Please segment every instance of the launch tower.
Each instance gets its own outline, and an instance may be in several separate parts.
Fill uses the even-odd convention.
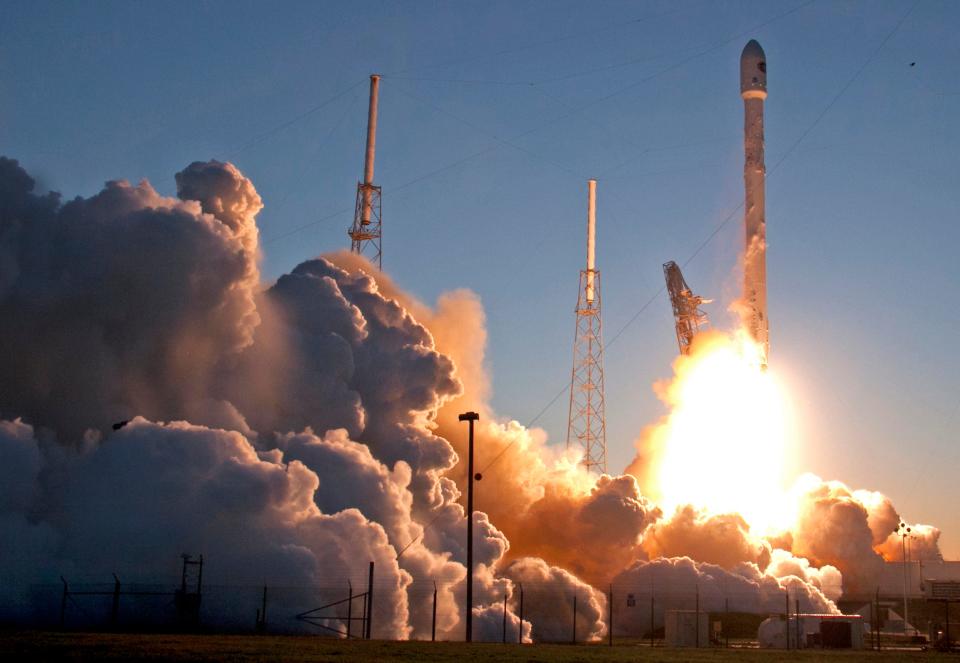
[[[363,181],[358,183],[354,219],[348,233],[351,239],[351,252],[367,256],[378,268],[382,268],[381,225],[381,188],[373,183],[375,154],[378,96],[380,75],[371,75],[364,177]]]
[[[576,311],[576,320],[568,414],[567,449],[573,444],[579,444],[583,451],[582,464],[589,470],[607,472],[602,329],[601,324],[601,303],[600,272],[595,267],[596,189],[596,179],[588,181],[587,255],[586,269],[580,271],[580,281]]]
[[[670,298],[675,319],[676,334],[681,354],[689,354],[694,336],[709,324],[706,313],[700,309],[700,305],[711,301],[694,294],[686,282],[678,265],[671,260],[663,265],[666,285]]]

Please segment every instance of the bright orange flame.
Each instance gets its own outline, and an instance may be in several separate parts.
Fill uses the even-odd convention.
[[[784,480],[790,425],[786,397],[773,372],[761,370],[759,348],[742,332],[733,337],[715,331],[701,334],[695,342],[691,355],[680,357],[675,364],[676,377],[666,387],[658,389],[660,395],[672,408],[670,414],[648,433],[653,452],[650,487],[667,514],[678,506],[690,503],[711,513],[740,513],[758,534],[789,526]]]

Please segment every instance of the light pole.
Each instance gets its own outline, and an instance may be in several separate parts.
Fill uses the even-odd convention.
[[[473,411],[459,414],[459,421],[468,421],[468,471],[467,494],[467,564],[466,607],[465,623],[466,631],[465,642],[472,642],[473,575],[474,570],[473,563],[473,494],[474,472],[474,422],[479,419],[479,415]],[[478,473],[476,479],[480,478]]]
[[[908,619],[909,615],[908,602],[908,565],[906,553],[906,541],[909,537],[911,530],[904,522],[900,522],[896,531],[901,537],[902,556],[903,568],[904,602],[904,612],[903,616],[904,622],[904,635],[908,635]]]

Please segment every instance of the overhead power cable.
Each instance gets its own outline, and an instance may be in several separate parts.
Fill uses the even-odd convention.
[[[571,109],[570,111],[544,123],[541,123],[510,138],[502,138],[485,130],[471,122],[455,115],[400,88],[397,88],[409,97],[457,120],[489,136],[499,143],[525,153],[535,158],[542,159],[570,174],[583,178],[583,175],[563,165],[540,156],[528,149],[516,144],[516,141],[586,109],[636,87],[706,54],[718,49],[736,39],[756,31],[799,10],[816,0],[807,0],[806,2],[736,34],[669,67],[659,71],[601,98]],[[366,81],[362,79],[349,88],[343,90],[335,97],[291,120],[266,132],[238,150],[238,152],[292,125]],[[434,176],[468,161],[493,151],[497,146],[491,146],[407,182],[392,191],[397,191]],[[353,207],[340,209],[284,233],[265,240],[262,245],[272,244],[328,220],[351,211]],[[382,75],[385,79],[410,69]],[[558,41],[572,36],[553,40]]]
[[[579,39],[622,27],[632,26],[678,13],[682,9],[675,9],[670,11],[659,14],[642,17],[625,21],[619,21],[589,30],[560,36],[537,42],[531,42],[489,53],[478,54],[445,62],[408,68],[384,74],[393,77],[413,71],[443,68],[514,53],[546,46],[573,39]]]
[[[807,1],[762,22],[735,34],[715,44],[652,74],[599,98],[575,107],[564,104],[569,110],[553,119],[539,122],[534,126],[509,138],[504,138],[489,132],[475,124],[439,107],[432,103],[421,98],[402,88],[397,88],[403,93],[414,100],[433,109],[438,112],[449,116],[509,147],[548,162],[566,172],[582,178],[583,175],[563,165],[539,155],[517,144],[516,141],[594,106],[639,86],[720,48],[743,36],[751,34],[813,3],[816,0]]]
[[[470,121],[446,110],[402,88],[395,88],[403,94],[415,101],[441,114],[445,115],[506,146],[535,158],[549,163],[559,169],[578,178],[585,178],[582,174],[560,163],[538,154],[509,140],[492,133]]]
[[[229,158],[235,157],[238,154],[284,130],[298,123],[321,110],[347,94],[363,83],[367,82],[368,79],[364,78],[359,80],[352,85],[341,90],[324,101],[314,106],[298,115],[271,128],[258,135],[226,155]]]
[[[399,185],[390,191],[399,192],[423,181],[443,173],[497,149],[498,145],[491,145],[484,149],[472,153],[453,162],[444,165],[420,175]],[[342,208],[281,234],[270,237],[261,242],[261,246],[271,244],[343,214],[354,211],[353,206]]]
[[[609,100],[685,65],[694,60],[719,49],[736,40],[752,34],[765,27],[812,4],[816,0],[807,0],[800,4],[760,23],[754,25],[674,63],[647,76],[615,90],[605,95],[581,105],[572,108],[567,112],[548,120],[542,121],[529,129],[508,139],[497,139],[509,145],[513,145],[514,141],[532,134],[594,106]],[[387,74],[385,78],[391,76]]]
[[[340,128],[344,121],[351,112],[357,99],[355,94],[351,104],[346,104],[343,113],[337,121],[318,142],[313,149],[311,162],[315,162],[316,158],[321,152],[326,144]],[[307,179],[311,172],[309,168],[303,168],[301,172],[296,184],[291,188],[289,188],[283,198],[277,204],[270,206],[270,212],[275,214],[284,207],[294,193],[298,191]]]

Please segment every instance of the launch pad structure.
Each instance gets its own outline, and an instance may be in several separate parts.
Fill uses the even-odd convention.
[[[382,270],[382,254],[381,197],[381,187],[374,184],[374,169],[379,86],[380,76],[375,74],[370,76],[370,89],[364,175],[363,182],[358,182],[353,223],[348,231],[351,241],[351,252],[368,257],[378,268]]]
[[[711,301],[694,294],[686,282],[678,265],[672,260],[663,265],[665,279],[674,314],[676,334],[680,352],[685,355],[689,354],[692,342],[697,333],[709,325],[708,317],[705,312],[700,309],[700,305]]]
[[[600,273],[595,264],[596,194],[596,180],[590,179],[588,185],[587,259],[586,269],[580,271],[580,280],[577,306],[575,311],[576,321],[573,351],[573,364],[569,393],[568,425],[566,445],[568,450],[572,444],[579,444],[583,452],[581,463],[589,470],[607,471],[607,462],[601,300]]]

